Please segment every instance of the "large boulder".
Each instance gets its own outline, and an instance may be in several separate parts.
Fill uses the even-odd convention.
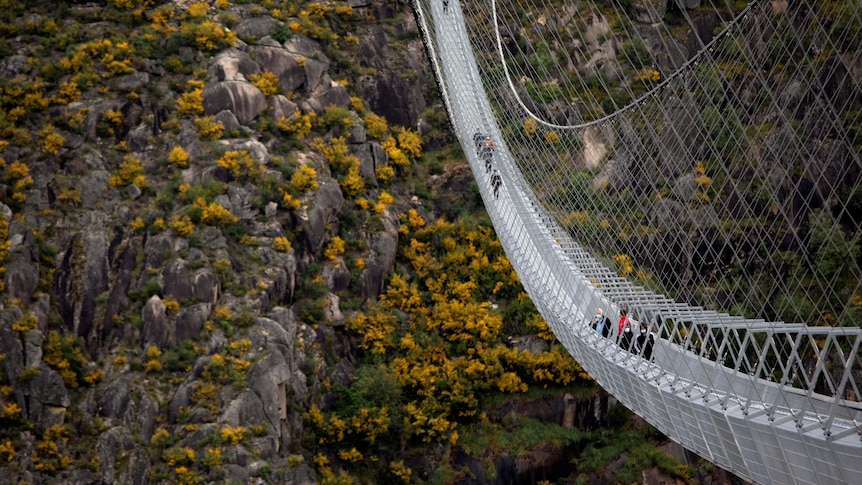
[[[243,126],[250,126],[257,116],[266,109],[266,101],[262,92],[251,83],[242,81],[224,81],[206,85],[202,93],[204,112],[208,115],[214,115],[224,110],[232,112]]]
[[[239,187],[235,185],[228,185],[228,193],[220,195],[215,198],[215,202],[221,205],[230,211],[235,216],[242,221],[251,221],[257,216],[259,212],[253,205],[255,196],[259,195],[255,191],[249,190],[245,187]]]
[[[71,405],[71,397],[60,374],[46,365],[42,364],[37,366],[39,374],[25,384],[26,404],[27,419],[33,421],[39,429],[45,429],[51,426],[63,423],[65,410]]]
[[[239,38],[251,40],[258,40],[270,35],[280,27],[284,25],[284,23],[270,16],[266,15],[267,16],[253,17],[245,20],[234,27],[234,31]]]
[[[100,483],[121,483],[135,485],[143,485],[148,483],[149,471],[149,460],[145,450],[138,445],[127,428],[120,426],[116,426],[101,434],[96,443],[95,449],[99,465]]]
[[[151,344],[163,349],[167,347],[170,332],[167,318],[165,305],[157,295],[153,295],[146,303],[142,311],[143,323],[142,328],[141,343],[144,348]]]
[[[211,304],[205,303],[199,303],[197,304],[183,308],[177,313],[174,320],[175,324],[174,337],[170,340],[170,344],[176,345],[188,339],[197,339],[204,328],[207,319],[211,311]]]
[[[277,76],[279,81],[278,86],[281,93],[287,93],[295,90],[301,87],[306,81],[306,76],[304,68],[297,63],[293,55],[281,46],[261,45],[254,47],[253,51],[255,59],[262,70],[270,72]]]
[[[303,112],[313,112],[319,115],[324,113],[325,109],[332,105],[345,108],[350,106],[350,95],[345,86],[328,78],[328,75],[321,84],[312,92],[307,100],[300,105]]]
[[[305,36],[301,35],[294,35],[284,43],[284,49],[296,58],[303,58],[303,67],[305,75],[305,89],[309,92],[317,88],[323,77],[328,70],[330,63],[329,59],[325,56],[323,47],[316,41]]]
[[[270,108],[272,112],[272,119],[277,121],[281,119],[289,120],[297,115],[298,106],[283,95],[276,95],[271,97],[270,104]]]
[[[67,238],[57,256],[57,268],[55,274],[55,285],[61,317],[68,328],[74,330],[77,335],[84,337],[89,336],[97,310],[97,301],[101,294],[108,289],[109,279],[109,250],[110,240],[107,215],[99,211],[90,211],[85,213],[80,222],[81,231]]]
[[[210,82],[241,81],[247,80],[248,75],[259,73],[260,69],[259,65],[246,53],[234,48],[230,48],[219,53],[212,61],[208,69],[208,74],[210,77]]]
[[[187,300],[191,298],[193,294],[189,264],[185,260],[179,259],[174,259],[161,269],[162,286],[164,295],[172,297],[179,301]]]
[[[384,231],[371,235],[369,239],[370,254],[366,261],[366,266],[359,278],[359,288],[362,295],[366,298],[375,298],[382,292],[386,276],[393,271],[397,252],[398,240],[397,221],[388,211],[380,217],[384,227]]]
[[[192,279],[193,295],[195,300],[202,303],[216,303],[220,290],[220,282],[218,277],[210,268],[205,268],[198,271],[194,274]]]
[[[324,245],[332,235],[337,234],[338,217],[342,210],[344,202],[344,198],[339,183],[332,178],[321,182],[317,190],[313,192],[311,200],[304,212],[297,211],[299,216],[299,222],[302,229],[303,240],[308,250],[315,254],[320,254]]]
[[[87,173],[79,179],[77,183],[81,196],[81,206],[88,209],[94,209],[107,200],[111,200],[117,197],[117,191],[109,185],[110,176],[109,172],[102,170],[94,170]]]
[[[98,391],[97,404],[97,414],[115,425],[122,425],[148,442],[154,431],[159,410],[158,403],[143,389],[138,387],[132,383],[131,377],[123,376],[107,384]]]
[[[359,168],[360,173],[365,179],[373,181],[376,185],[376,178],[375,171],[378,166],[387,164],[389,158],[384,148],[377,142],[368,142],[356,147],[355,154],[360,163]]]

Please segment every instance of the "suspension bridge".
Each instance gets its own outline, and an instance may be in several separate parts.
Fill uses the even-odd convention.
[[[496,232],[523,285],[558,339],[593,378],[627,407],[687,449],[749,481],[766,484],[862,483],[862,250],[862,86],[860,1],[816,1],[636,0],[628,1],[518,2],[499,0],[414,0],[414,8],[452,124],[469,161]],[[615,318],[623,308],[658,338],[648,359],[618,344],[617,328],[606,338],[589,325],[598,307]],[[490,166],[481,154],[485,136],[494,142]],[[492,168],[500,172],[503,184],[496,196],[490,183]]]

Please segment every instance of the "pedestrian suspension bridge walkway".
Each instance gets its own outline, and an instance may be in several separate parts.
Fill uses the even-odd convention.
[[[862,27],[860,1],[757,1],[747,4],[723,0],[611,1],[414,0],[415,10],[446,106],[498,235],[527,292],[560,341],[591,376],[621,402],[684,447],[747,480],[767,484],[862,483],[862,186],[862,60],[859,53]],[[658,340],[650,360],[618,346],[615,333],[604,339],[589,324],[598,307],[615,318],[623,308],[655,334]],[[503,183],[497,198],[491,190],[490,173],[473,140],[477,130],[495,142],[490,168],[499,170]]]

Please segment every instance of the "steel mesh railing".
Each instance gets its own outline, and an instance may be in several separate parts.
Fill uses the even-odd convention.
[[[414,6],[449,114],[475,175],[497,234],[528,293],[561,342],[596,381],[670,437],[722,467],[757,483],[854,483],[862,474],[862,365],[860,227],[862,165],[860,157],[860,1],[704,2],[696,9],[672,8],[664,22],[638,23],[632,17],[656,17],[661,12],[622,7],[622,2],[450,2],[446,12],[441,0],[416,0]],[[622,349],[614,339],[600,337],[586,322],[599,306],[611,315],[625,308],[659,337],[651,360]],[[472,140],[477,130],[492,137],[495,146],[489,167]],[[493,195],[490,169],[498,169],[504,182],[498,198]]]

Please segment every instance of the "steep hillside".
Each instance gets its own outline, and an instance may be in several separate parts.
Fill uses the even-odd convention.
[[[528,301],[482,213],[472,177],[453,141],[408,4],[367,2],[336,3],[116,0],[101,3],[0,1],[0,177],[0,483],[491,483],[507,477],[566,476],[634,478],[644,469],[686,480],[695,472],[651,448],[664,440],[647,426],[615,434],[631,418],[600,393],[554,340]],[[609,435],[626,438],[605,447]]]

